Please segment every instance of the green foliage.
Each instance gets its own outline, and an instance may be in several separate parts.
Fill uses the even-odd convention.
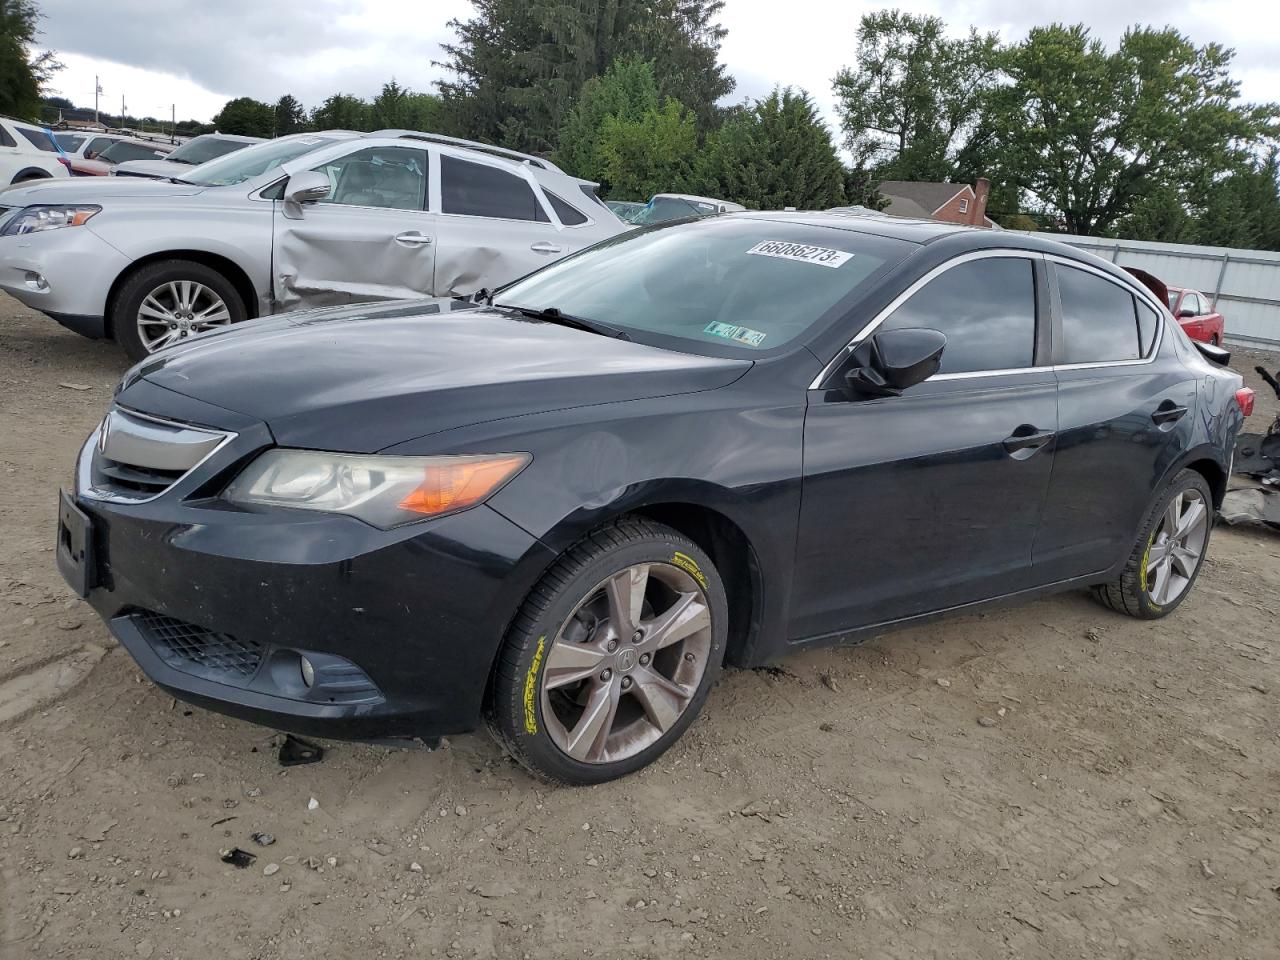
[[[316,130],[340,129],[360,131],[370,131],[375,129],[370,105],[363,99],[345,94],[339,93],[330,96],[312,112],[311,125]]]
[[[274,136],[282,136],[307,130],[307,119],[306,112],[301,103],[289,94],[284,94],[277,102],[274,109]]]
[[[275,109],[270,105],[245,96],[228,101],[213,119],[214,127],[221,133],[263,137],[270,137],[274,134],[276,121]]]
[[[600,182],[603,195],[611,195],[614,191],[600,147],[605,121],[610,117],[630,123],[638,122],[649,112],[659,110],[661,103],[652,63],[636,59],[616,61],[606,74],[587,81],[576,104],[560,130],[554,162],[579,177]]]
[[[991,121],[998,135],[999,176],[1059,217],[1068,232],[1087,235],[1108,232],[1146,198],[1206,189],[1220,173],[1244,162],[1250,149],[1267,137],[1275,137],[1278,106],[1241,104],[1237,83],[1227,73],[1234,53],[1212,42],[1199,48],[1173,29],[1130,29],[1112,54],[1082,26],[1055,25],[1032,29],[1025,41],[1007,50],[1003,59],[1009,83],[995,93]]]
[[[964,39],[948,39],[942,19],[890,10],[863,15],[859,26],[854,66],[840,70],[833,85],[847,145],[857,167],[873,166],[881,179],[936,180],[958,179],[962,167],[972,166],[991,133],[986,117],[987,103],[998,81],[998,38],[993,34],[982,35],[973,29]]]
[[[612,115],[605,116],[599,132],[598,152],[602,165],[603,179],[610,184],[611,194],[621,198],[646,199],[656,192],[687,192],[697,147],[697,130],[694,118],[678,101],[668,98],[660,108],[651,107],[639,118],[634,120]]]
[[[789,206],[799,209],[821,209],[845,203],[845,182],[848,174],[838,158],[828,130],[807,92],[776,88],[769,96],[743,109],[710,138],[699,167],[701,188],[709,194],[759,209],[780,209]],[[860,199],[874,199],[866,191]]]
[[[466,136],[533,151],[551,151],[586,82],[608,71],[617,59],[636,58],[653,62],[660,96],[674,98],[687,105],[706,129],[718,116],[716,101],[733,90],[733,83],[717,60],[724,29],[717,22],[724,0],[473,0],[476,15],[468,21],[451,20],[457,42],[445,45],[445,66],[455,77],[439,85],[445,108],[444,124]]]
[[[30,52],[38,33],[37,25],[41,15],[34,0],[0,0],[0,113],[20,118],[37,119],[41,105],[41,89],[61,66],[53,53],[48,51],[33,57]]]
[[[370,110],[372,129],[407,129],[437,133],[442,117],[440,98],[434,95],[416,93],[409,89],[400,87],[394,79],[384,85],[381,92],[372,102]]]

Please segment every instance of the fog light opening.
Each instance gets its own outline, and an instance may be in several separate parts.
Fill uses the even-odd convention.
[[[25,283],[32,289],[39,292],[44,292],[49,290],[49,285],[46,279],[40,273],[32,271],[28,271],[25,275]]]
[[[315,674],[314,667],[310,660],[305,656],[300,656],[300,670],[303,683],[307,688],[311,688],[314,684],[315,680]]]

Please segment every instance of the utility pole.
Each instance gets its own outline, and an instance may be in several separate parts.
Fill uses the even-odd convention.
[[[99,125],[99,96],[102,92],[98,75],[95,75],[95,100],[94,121],[95,125]]]
[[[171,130],[170,135],[171,143],[176,142],[175,138],[176,122],[176,104],[171,104]]]
[[[120,125],[122,129],[126,127],[126,114],[125,99],[122,92],[121,99],[121,123]]]

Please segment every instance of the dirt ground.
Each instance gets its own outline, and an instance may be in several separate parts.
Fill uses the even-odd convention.
[[[887,635],[860,647],[805,652],[776,670],[727,673],[695,727],[656,765],[621,782],[592,789],[547,789],[528,778],[483,734],[453,739],[435,753],[333,743],[321,764],[281,769],[274,732],[177,703],[152,686],[53,569],[55,490],[69,480],[76,448],[102,413],[126,361],[116,346],[82,340],[0,294],[0,958],[216,958],[220,960],[437,957],[1058,958],[1280,958],[1280,638],[1280,535],[1219,527],[1195,594],[1172,618],[1152,624],[1115,616],[1078,594]],[[1261,401],[1250,428],[1260,429],[1277,405],[1240,355]],[[222,864],[218,851],[235,845],[258,855],[246,870]],[[276,837],[266,848],[249,839],[258,830]]]

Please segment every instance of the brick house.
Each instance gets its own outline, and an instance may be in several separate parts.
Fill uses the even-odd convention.
[[[975,187],[967,184],[909,181],[883,181],[878,186],[878,192],[890,202],[883,212],[891,215],[919,219],[930,219],[966,225],[992,227],[996,225],[985,214],[990,184],[986,178],[979,178]]]

